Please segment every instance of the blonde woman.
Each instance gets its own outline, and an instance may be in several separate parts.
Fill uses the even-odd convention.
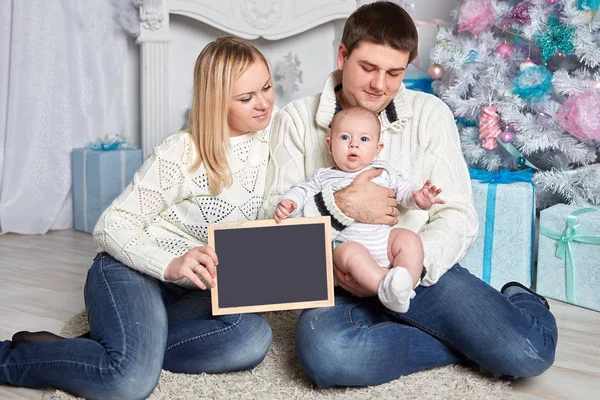
[[[19,332],[9,341],[0,342],[0,383],[37,388],[54,386],[86,398],[144,399],[155,389],[162,368],[177,373],[215,373],[251,369],[263,360],[271,344],[271,328],[261,316],[248,314],[212,317],[209,290],[218,269],[218,256],[207,244],[207,223],[255,219],[262,200],[268,155],[268,127],[273,109],[274,95],[270,72],[264,56],[252,45],[242,40],[229,37],[218,39],[205,47],[197,59],[194,72],[194,97],[187,130],[168,137],[146,160],[131,183],[103,214],[95,227],[93,236],[100,250],[89,271],[85,287],[85,301],[90,323],[89,338],[65,339],[47,332]]]

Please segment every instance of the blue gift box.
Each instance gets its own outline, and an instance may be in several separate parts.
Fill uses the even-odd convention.
[[[497,173],[473,169],[470,169],[475,207],[479,217],[480,227],[478,235],[472,247],[460,263],[464,267],[487,283],[499,290],[508,281],[517,281],[530,288],[532,282],[533,252],[535,212],[535,193],[531,182],[532,174],[530,169],[512,172],[506,169]]]
[[[572,205],[558,204],[540,212],[540,230],[537,263],[536,291],[545,296],[584,307],[600,311],[600,209],[593,207],[584,208]]]
[[[91,233],[97,221],[102,213],[123,190],[129,183],[142,164],[142,150],[131,148],[103,151],[93,150],[89,148],[77,148],[72,150],[73,207],[74,225],[75,230]]]
[[[413,63],[407,69],[403,83],[406,88],[411,90],[424,92],[426,93],[433,94],[433,89],[432,87],[433,79],[424,71],[419,70]]]
[[[430,78],[406,78],[402,81],[407,89],[433,94],[433,90],[432,85],[433,80]]]

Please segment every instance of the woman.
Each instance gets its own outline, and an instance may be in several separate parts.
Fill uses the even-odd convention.
[[[205,47],[197,59],[194,74],[194,98],[189,120],[189,130],[171,135],[148,157],[127,188],[102,215],[94,229],[94,239],[101,249],[89,271],[85,287],[85,301],[90,323],[90,338],[65,339],[47,332],[19,332],[9,341],[0,342],[0,383],[37,388],[53,386],[87,398],[141,399],[149,396],[157,384],[161,369],[183,373],[219,373],[253,368],[263,360],[271,344],[271,329],[262,317],[252,314],[212,317],[209,287],[213,285],[219,258],[207,244],[207,223],[255,219],[262,199],[268,154],[268,128],[273,107],[274,95],[269,68],[263,55],[253,46],[242,40],[229,37],[218,39]]]

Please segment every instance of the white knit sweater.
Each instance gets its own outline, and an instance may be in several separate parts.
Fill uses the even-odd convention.
[[[105,251],[128,266],[164,281],[164,271],[171,260],[184,254],[192,248],[208,244],[208,223],[255,220],[262,202],[269,152],[268,129],[232,138],[228,159],[234,183],[215,197],[210,193],[204,165],[191,172],[189,167],[198,156],[190,134],[186,132],[180,132],[166,138],[146,160],[122,194],[104,211],[95,227],[93,236],[99,251]],[[186,279],[175,283],[191,288],[196,287]]]
[[[378,158],[387,162],[413,183],[422,186],[427,179],[443,190],[440,197],[446,201],[446,205],[436,205],[427,211],[402,209],[397,226],[407,228],[419,233],[422,239],[425,253],[424,264],[428,272],[421,282],[425,287],[436,283],[444,273],[464,256],[476,237],[478,228],[478,219],[474,208],[469,173],[460,148],[458,134],[452,113],[444,103],[434,96],[425,93],[408,90],[402,86],[394,100],[379,116],[382,127],[381,141],[385,144]],[[329,134],[331,118],[339,107],[334,90],[341,80],[341,70],[329,75],[322,94],[293,101],[282,109],[274,118],[270,142],[271,158],[267,173],[267,190],[260,216],[271,218],[278,203],[283,195],[292,185],[302,182],[312,175],[317,168],[333,166],[333,161],[327,150],[325,139]],[[332,228],[340,230],[352,223],[352,219],[344,215],[334,203],[332,190],[325,189],[304,206],[304,216],[332,215]]]

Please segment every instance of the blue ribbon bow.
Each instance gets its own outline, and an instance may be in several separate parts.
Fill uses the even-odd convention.
[[[469,168],[469,172],[471,179],[477,180],[483,183],[492,183],[499,184],[497,183],[506,184],[516,182],[531,182],[533,176],[533,172],[531,168],[515,171],[511,171],[505,168],[497,172],[493,172],[477,169]]]
[[[477,169],[469,168],[469,172],[471,179],[479,181],[483,183],[488,183],[486,203],[486,217],[484,239],[483,261],[482,280],[490,285],[491,278],[494,232],[496,205],[497,184],[508,184],[518,182],[525,182],[530,183],[534,192],[534,187],[532,182],[533,172],[530,168],[517,171],[511,171],[505,168],[497,172],[493,172]],[[532,209],[531,230],[530,275],[532,280],[533,272],[533,248],[535,236],[535,203],[533,200]]]
[[[574,288],[574,265],[571,244],[575,242],[597,245],[600,245],[600,237],[596,236],[582,235],[577,231],[579,226],[578,219],[578,215],[599,211],[598,209],[592,208],[585,208],[572,212],[567,218],[565,232],[557,232],[545,227],[540,226],[539,230],[542,235],[558,241],[555,255],[557,258],[565,260],[566,292],[566,296],[569,303],[576,304],[576,300]]]
[[[103,151],[118,150],[126,147],[126,142],[120,135],[115,135],[110,137],[106,136],[103,138],[99,138],[94,142],[90,142],[88,146],[89,149],[97,151]]]

